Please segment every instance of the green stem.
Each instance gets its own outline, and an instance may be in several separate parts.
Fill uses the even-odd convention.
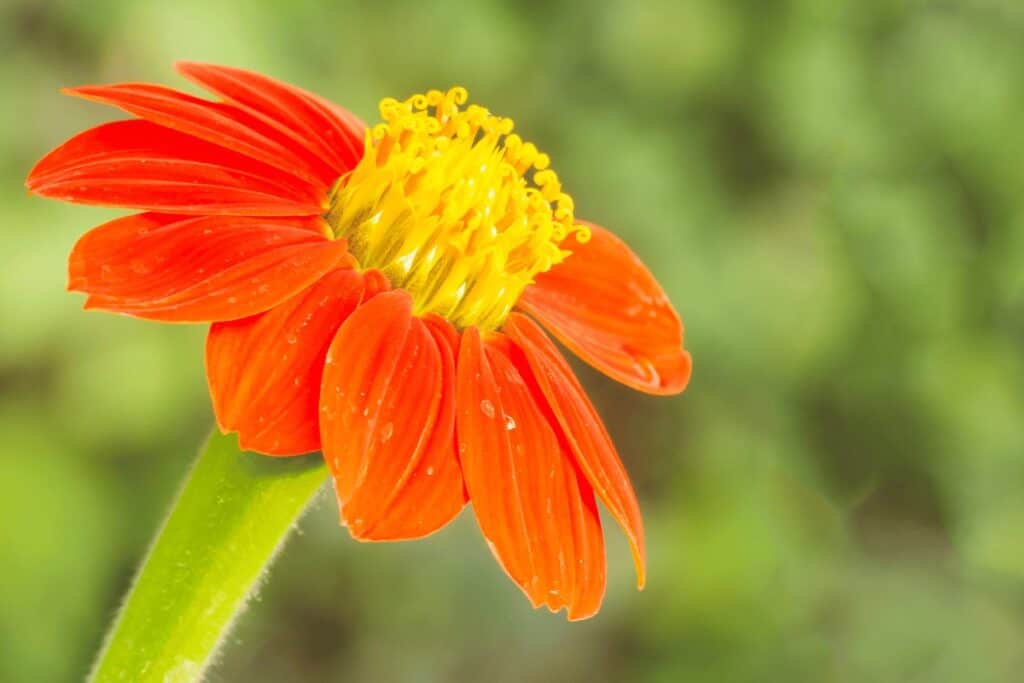
[[[109,633],[89,680],[95,683],[118,681],[174,683],[199,680],[252,591],[294,525],[328,475],[319,455],[282,459],[239,451],[235,437],[216,433],[209,438],[145,560],[121,610]]]

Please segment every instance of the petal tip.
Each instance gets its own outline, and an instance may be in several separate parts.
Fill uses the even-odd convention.
[[[656,390],[651,392],[657,395],[671,396],[683,393],[688,386],[692,375],[692,355],[684,349],[680,349],[679,356],[669,366],[671,371],[662,375],[660,383]]]
[[[177,60],[172,63],[173,70],[180,74],[185,75],[199,67],[200,68],[204,66],[204,63],[191,60]]]
[[[45,176],[39,170],[41,166],[47,157],[45,157],[31,168],[25,179],[24,184],[29,193],[38,195],[41,194],[41,189],[44,183],[42,181]]]
[[[600,605],[593,609],[588,609],[577,612],[571,609],[568,610],[567,617],[567,621],[574,623],[579,622],[586,621],[596,616],[600,610]]]

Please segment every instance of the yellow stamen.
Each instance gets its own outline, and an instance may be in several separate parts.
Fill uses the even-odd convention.
[[[590,238],[589,229],[574,222],[572,199],[564,192],[547,155],[513,133],[512,119],[497,117],[475,104],[462,109],[469,93],[458,86],[445,92],[433,90],[400,102],[391,98],[380,101],[380,111],[384,121],[367,132],[365,155],[355,169],[338,181],[331,194],[327,217],[336,237],[344,237],[363,268],[379,268],[394,285],[411,293],[417,313],[436,312],[460,328],[473,325],[486,330],[500,326],[522,292],[537,274],[549,269],[572,253],[564,243],[572,233],[579,244]]]

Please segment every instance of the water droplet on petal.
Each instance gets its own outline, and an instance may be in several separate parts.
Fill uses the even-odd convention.
[[[382,444],[387,442],[393,436],[394,426],[392,422],[388,422],[382,427],[380,435],[380,440]]]
[[[493,403],[487,399],[483,399],[480,403],[480,408],[484,415],[492,419],[495,417],[495,409]]]
[[[633,354],[633,368],[637,375],[642,378],[643,383],[654,385],[660,381],[660,376],[656,367],[652,361],[645,356],[639,354],[635,352]]]
[[[297,344],[298,339],[296,333],[289,333],[286,337],[286,342],[291,345]]]
[[[426,469],[426,475],[429,476],[433,476],[435,470],[433,466],[428,466]]]
[[[510,431],[515,429],[517,425],[515,419],[510,415],[506,414],[504,417],[505,425],[506,430]]]

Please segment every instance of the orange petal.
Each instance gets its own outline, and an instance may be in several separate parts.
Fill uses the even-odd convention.
[[[305,288],[337,266],[350,262],[343,240],[330,241],[323,235],[321,218],[267,218],[216,216],[194,218],[156,214],[140,214],[113,220],[86,233],[75,246],[69,260],[69,289],[90,294],[85,306],[157,320],[175,322],[200,322],[238,319],[270,309]]]
[[[640,391],[662,395],[679,393],[687,386],[692,366],[690,354],[682,348],[683,326],[666,295],[649,270],[625,244],[606,229],[591,224],[592,238],[586,244],[571,244],[572,254],[549,271],[537,276],[534,284],[526,288],[518,303],[520,308],[534,316],[563,343],[582,359],[610,377]]]
[[[412,316],[409,294],[399,290],[378,294],[360,307],[341,327],[328,352],[321,393],[321,433],[324,455],[334,477],[342,521],[357,540],[394,540],[420,537],[438,530],[456,516],[466,502],[461,476],[454,452],[454,365],[450,342],[445,333]]]
[[[39,195],[70,202],[188,214],[278,215],[284,216],[317,215],[324,213],[326,199],[321,188],[252,158],[148,121],[130,120],[105,124],[80,133],[46,155],[31,171],[26,181],[29,190]]]
[[[319,449],[319,396],[326,352],[339,327],[358,305],[363,292],[362,276],[352,270],[334,270],[305,290],[267,312],[240,320],[212,324],[208,335],[206,349],[206,370],[215,414],[221,432],[238,432],[241,448],[271,455],[298,455]]]
[[[633,554],[639,589],[644,587],[646,573],[646,561],[643,526],[639,505],[628,475],[600,418],[568,364],[555,346],[535,323],[525,316],[512,313],[503,329],[523,351],[538,384],[555,416],[567,443],[582,470],[604,504],[626,534]]]
[[[463,331],[457,366],[457,434],[462,470],[478,523],[500,565],[536,607],[545,604],[552,612],[567,606],[570,619],[589,617],[598,610],[605,589],[605,562],[603,540],[593,492],[560,445],[542,403],[542,398],[518,349],[496,334],[483,343],[475,327]]]
[[[352,114],[310,92],[255,72],[232,67],[192,62],[178,62],[174,67],[186,78],[215,93],[271,125],[294,140],[304,144],[332,167],[339,176],[353,168],[362,157],[366,125]]]
[[[258,118],[231,104],[208,101],[165,86],[145,83],[124,83],[102,86],[85,86],[63,90],[67,94],[118,107],[128,113],[234,151],[317,184],[320,191],[326,191],[339,175],[303,144],[292,139]]]

